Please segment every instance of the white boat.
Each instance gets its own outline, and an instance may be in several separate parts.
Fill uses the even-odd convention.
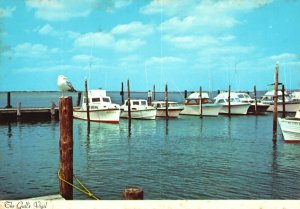
[[[251,98],[249,95],[249,94],[241,92],[236,92],[236,94],[240,100],[242,102],[251,104],[248,110],[247,114],[254,114],[255,112],[255,99]],[[271,104],[265,104],[257,100],[256,112],[259,114],[262,114],[266,112],[270,105]]]
[[[120,106],[117,104],[113,104],[110,97],[106,95],[106,90],[98,89],[94,90],[92,90],[88,91],[89,107],[89,109],[90,121],[97,122],[118,123],[119,123],[120,115]],[[73,117],[76,119],[87,120],[87,101],[85,95],[82,100],[82,104],[80,108],[75,108],[73,111]]]
[[[293,101],[300,101],[300,92],[298,89],[297,91],[293,91],[291,95],[292,102]]]
[[[177,102],[172,101],[168,101],[168,117],[172,117],[174,118],[178,117],[180,112],[184,109],[182,105]],[[158,117],[166,117],[166,102],[164,101],[155,101],[150,105],[153,107],[157,110],[156,115]]]
[[[147,105],[147,101],[143,99],[130,99],[130,103],[131,117],[133,119],[155,119],[156,117],[156,112],[157,112],[155,108]],[[126,100],[124,104],[120,107],[121,111],[121,118],[128,118],[128,100]]]
[[[202,116],[218,116],[220,111],[223,106],[224,105],[218,104],[214,104],[210,99],[207,92],[202,92],[202,95],[201,102],[200,101],[200,93],[198,92],[194,92],[186,98],[184,108],[181,112],[180,114],[185,115],[191,115],[200,116],[201,112],[201,104],[202,101]]]
[[[246,115],[250,106],[250,104],[241,102],[239,98],[236,94],[235,92],[230,92],[230,114],[239,115]],[[223,106],[220,111],[220,114],[229,114],[228,109],[229,103],[228,96],[228,92],[221,92],[214,98],[215,100],[215,104],[222,104]]]
[[[295,117],[278,118],[278,120],[280,127],[282,131],[285,142],[300,142],[300,109],[297,110]]]
[[[285,105],[285,110],[286,112],[295,113],[300,107],[300,101],[293,101],[293,100],[287,92],[284,93]],[[260,100],[261,102],[266,104],[270,104],[270,107],[266,110],[273,113],[274,107],[274,95],[275,91],[274,90],[270,90],[265,93]],[[279,90],[278,93],[278,103],[277,110],[278,112],[282,112],[283,110],[283,100],[282,91]]]

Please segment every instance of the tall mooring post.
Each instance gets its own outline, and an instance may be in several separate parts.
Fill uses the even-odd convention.
[[[188,98],[187,97],[187,90],[184,90],[184,99]]]
[[[123,192],[123,196],[122,194],[124,200],[143,200],[144,198],[144,193],[142,188],[138,187],[127,187],[129,188],[125,188]]]
[[[7,92],[7,104],[5,108],[12,108],[11,103],[11,96],[10,92]]]
[[[278,76],[279,66],[279,62],[276,63],[275,73],[275,77],[274,92],[275,90],[274,95],[274,102],[273,119],[273,142],[276,142],[277,140],[277,113],[278,109],[277,111],[278,101]]]
[[[256,85],[254,85],[254,93],[255,107],[255,115],[257,115],[257,98]]]
[[[285,87],[283,83],[282,88],[282,117],[285,118],[286,117],[285,102]]]
[[[231,89],[231,85],[229,85],[228,96],[228,114],[229,118],[231,115],[231,98],[230,93]]]
[[[121,86],[121,91],[120,91],[122,106],[124,103],[124,86],[122,81]]]
[[[59,171],[60,183],[59,181],[60,187],[60,192],[61,196],[67,200],[73,200],[73,187],[65,182],[73,183],[73,114],[72,97],[60,97],[59,102],[59,115],[60,137],[59,141],[60,155],[60,167]]]
[[[200,99],[199,97],[200,111],[200,118],[203,118],[203,112],[202,99],[202,86],[200,86],[200,91],[199,95]]]
[[[156,95],[155,89],[155,85],[153,85],[153,102],[155,99],[155,93]]]
[[[87,116],[87,120],[89,123],[90,119],[89,104],[88,90],[87,79],[85,79],[85,90],[86,104]]]
[[[128,97],[127,101],[128,105],[128,118],[131,122],[131,108],[130,93],[130,82],[131,81],[127,80],[127,85],[128,93]]]
[[[78,92],[77,101],[76,105],[79,106],[80,106],[81,98],[82,93],[80,92]]]
[[[167,121],[169,116],[168,109],[168,85],[166,82],[165,87],[165,107],[166,105],[165,109],[166,115],[165,116]]]

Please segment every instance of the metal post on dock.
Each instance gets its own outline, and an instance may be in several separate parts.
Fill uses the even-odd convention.
[[[60,124],[59,122],[60,130],[60,137],[59,141],[60,155],[60,167],[59,171],[60,183],[60,192],[61,196],[67,200],[73,200],[73,187],[66,183],[67,182],[73,184],[73,114],[72,97],[60,97],[59,102],[59,116]],[[62,181],[61,179],[66,180]]]
[[[17,105],[17,118],[18,120],[21,116],[21,102],[18,102]]]
[[[11,103],[11,96],[10,92],[7,92],[7,104],[5,108],[12,108]]]
[[[75,105],[80,106],[81,98],[82,93],[80,92],[78,92],[77,100],[77,104]]]
[[[199,95],[200,99],[199,97],[200,111],[200,118],[204,117],[203,116],[203,112],[202,99],[202,86],[200,86],[200,91]]]
[[[156,95],[155,89],[155,85],[153,85],[153,101],[155,101],[155,93]]]
[[[144,193],[142,188],[138,187],[128,187],[130,188],[125,188],[123,192],[123,199],[126,200],[143,200],[144,198]]]
[[[168,120],[168,85],[166,82],[165,87],[165,107],[166,105],[165,110],[166,114],[165,117],[166,115],[166,120]]]
[[[131,122],[131,106],[130,102],[131,104],[130,97],[130,82],[128,78],[127,82],[128,96],[127,102],[128,104],[128,118]]]
[[[286,117],[285,102],[285,87],[283,83],[282,88],[282,117],[285,118]]]
[[[87,121],[90,122],[90,118],[89,105],[88,90],[87,79],[85,79],[85,91],[86,103],[87,117]]]
[[[120,93],[121,97],[122,105],[124,104],[124,90],[123,81],[121,84],[121,89]]]
[[[231,99],[230,93],[231,89],[231,85],[229,85],[228,98],[228,116],[231,116],[231,103],[230,99]]]
[[[273,142],[276,142],[277,140],[277,113],[278,97],[278,76],[279,66],[279,62],[276,63],[275,75],[275,79],[274,92],[275,90],[274,95],[274,102],[273,119]]]
[[[257,115],[257,98],[256,85],[254,85],[254,93],[255,107],[255,115]]]
[[[51,118],[55,118],[55,106],[56,106],[54,102],[52,100],[50,110]]]

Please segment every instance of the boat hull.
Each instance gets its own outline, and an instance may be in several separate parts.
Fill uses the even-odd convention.
[[[299,108],[300,110],[300,102],[296,102],[298,103],[286,103],[285,106],[285,110],[286,112],[295,113]],[[283,112],[283,106],[282,104],[278,104],[277,107],[277,111],[279,112]],[[271,104],[267,110],[269,112],[273,112],[274,108],[274,104]]]
[[[96,122],[115,123],[119,123],[120,115],[120,109],[104,109],[100,110],[91,110],[89,111],[90,115],[90,121]],[[75,119],[86,120],[87,120],[87,112],[86,110],[74,109],[73,112],[73,116]]]
[[[156,117],[156,111],[157,113],[156,109],[146,109],[144,110],[131,110],[131,119],[139,119],[154,120]],[[128,111],[126,110],[122,110],[121,113],[121,118],[129,118],[128,115]]]
[[[231,104],[230,114],[235,115],[246,115],[250,106],[250,104],[246,104],[240,103],[242,104]],[[229,114],[228,109],[228,104],[224,104],[220,111],[220,114]]]
[[[168,110],[168,117],[172,117],[175,118],[179,117],[180,112],[184,109],[180,108],[181,109],[176,108],[176,109],[171,108],[169,109]],[[166,109],[164,108],[160,108],[162,109],[157,108],[157,111],[156,116],[159,117],[166,117]]]
[[[266,104],[257,104],[257,112],[258,114],[262,114],[266,113],[266,112],[270,105]],[[255,104],[251,103],[251,105],[248,110],[247,114],[254,114],[255,112]]]
[[[223,106],[222,105],[210,104],[203,104],[202,107],[202,115],[205,116],[218,116],[220,111]],[[179,113],[182,115],[191,115],[200,116],[200,105],[196,104],[198,105],[185,105],[183,110]]]
[[[284,140],[286,142],[300,142],[300,119],[290,119],[278,118],[278,121],[283,134]]]

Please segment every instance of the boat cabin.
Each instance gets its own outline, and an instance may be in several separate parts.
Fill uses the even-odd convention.
[[[199,92],[196,92],[192,93],[188,98],[187,97],[185,101],[185,105],[199,105],[200,103],[200,94]],[[201,100],[202,104],[209,104],[213,103],[212,101],[209,97],[207,92],[202,92],[202,96]]]

